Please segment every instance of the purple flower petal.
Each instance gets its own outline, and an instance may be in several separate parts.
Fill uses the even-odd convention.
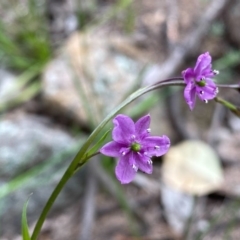
[[[113,131],[112,132],[112,136],[113,140],[119,143],[124,143],[122,144],[130,143],[131,138],[134,134],[135,136],[135,125],[132,119],[129,117],[125,115],[119,114],[113,119],[114,127]]]
[[[135,163],[138,168],[143,172],[148,173],[146,174],[151,174],[153,170],[152,162],[150,158],[146,156],[142,155],[144,154],[135,153],[134,156]]]
[[[212,78],[216,75],[213,71],[212,69],[212,65],[210,64],[208,68],[203,71],[202,74],[201,79],[203,77],[208,78]]]
[[[155,156],[159,157],[160,156],[164,155],[168,150],[170,146],[170,140],[167,136],[163,135],[162,137],[156,136],[151,136],[144,139],[144,144],[146,147],[146,151],[147,153],[150,157]]]
[[[131,182],[135,176],[136,172],[136,171],[133,167],[133,166],[129,164],[129,154],[126,155],[121,157],[119,160],[115,169],[115,173],[118,180],[123,184],[127,184]]]
[[[188,83],[184,90],[184,97],[191,110],[193,110],[194,106],[195,106],[196,98],[196,88],[195,84],[189,83]]]
[[[103,146],[100,150],[101,153],[107,156],[114,157],[120,157],[121,155],[121,150],[124,146],[125,145],[112,141],[108,143]]]
[[[205,52],[207,53],[202,54],[198,57],[196,65],[194,69],[194,72],[196,77],[200,75],[202,75],[203,72],[207,70],[211,69],[211,62],[212,60],[210,55],[209,52]]]
[[[182,75],[186,84],[190,83],[191,81],[193,84],[194,80],[194,76],[195,78],[194,72],[192,68],[189,68],[187,69],[183,71],[182,70]]]
[[[149,130],[150,125],[150,121],[151,119],[149,114],[145,116],[144,116],[138,120],[135,124],[135,126],[136,134],[141,138],[142,138],[149,135],[148,128]]]
[[[206,80],[206,86],[202,87],[197,87],[197,92],[199,97],[202,101],[206,100],[210,100],[216,97],[217,93],[217,87],[215,83],[211,80],[206,79],[205,82]]]

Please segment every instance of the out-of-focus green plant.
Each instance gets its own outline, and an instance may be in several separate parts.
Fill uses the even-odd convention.
[[[38,82],[32,82],[32,80],[36,78],[40,73],[42,69],[42,65],[40,64],[31,67],[18,76],[11,89],[9,89],[7,96],[2,99],[0,103],[0,113],[4,112],[20,104],[24,103],[28,101],[37,95],[41,90],[41,84]]]
[[[98,27],[103,25],[107,23],[107,22],[111,20],[115,20],[119,23],[121,23],[123,30],[127,33],[131,33],[133,30],[135,22],[135,12],[133,8],[133,0],[119,0],[114,3],[115,4],[110,5],[108,9],[104,11],[104,15],[100,14],[102,15],[97,14],[98,6],[96,0],[90,0],[83,2],[79,2],[77,12],[79,27],[80,29],[84,29],[92,27]]]
[[[222,73],[217,76],[218,83],[219,82],[225,82],[225,84],[228,79],[230,83],[231,78],[233,81],[235,73],[234,68],[235,67],[240,64],[240,51],[235,49],[231,49],[231,50],[227,52],[224,56],[214,62],[214,68],[220,71]]]
[[[22,71],[27,69],[33,65],[40,64],[44,65],[51,57],[51,47],[49,39],[47,25],[48,27],[46,16],[45,17],[43,2],[39,5],[39,1],[32,0],[28,0],[28,4],[24,6],[24,11],[19,6],[18,1],[11,1],[11,9],[8,11],[13,11],[14,17],[13,21],[9,23],[5,22],[0,19],[0,60],[1,64],[6,66],[17,70]]]

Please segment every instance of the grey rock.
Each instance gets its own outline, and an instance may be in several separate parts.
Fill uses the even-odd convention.
[[[172,228],[175,233],[180,235],[183,233],[185,225],[186,224],[188,219],[191,215],[194,204],[194,200],[193,196],[179,191],[170,187],[170,186],[163,184],[161,186],[161,200],[163,204],[164,208],[164,213],[169,224]]]
[[[91,121],[95,124],[101,120],[106,114],[120,103],[126,94],[130,92],[132,87],[136,84],[136,79],[140,85],[140,81],[137,77],[144,64],[143,62],[134,60],[134,58],[122,53],[118,50],[120,46],[128,43],[119,37],[99,36],[97,37],[95,33],[86,33],[88,34],[75,33],[67,41],[58,57],[48,64],[43,75],[43,97],[47,107],[53,110],[56,109],[63,115],[73,119],[77,122],[87,124]]]
[[[16,76],[13,74],[2,68],[0,68],[0,95],[1,103],[4,102],[6,102],[8,100],[13,96],[17,94],[19,89],[17,88],[16,83]]]
[[[1,177],[5,176],[9,178],[13,177],[20,172],[38,163],[43,161],[47,158],[57,153],[68,146],[70,146],[75,142],[70,136],[59,129],[54,128],[46,125],[46,120],[40,118],[33,115],[27,115],[21,112],[15,113],[6,116],[1,119],[0,124],[0,165],[5,167],[1,167],[0,172]]]
[[[66,37],[67,37],[78,28],[78,20],[75,12],[77,9],[77,2],[74,0],[47,0],[46,2],[46,6],[47,14],[49,17],[49,23],[50,37],[52,38],[52,42],[55,46],[59,46]]]
[[[79,142],[64,131],[53,126],[50,121],[36,116],[19,112],[15,112],[4,116],[0,121],[0,234],[11,240],[16,233],[20,233],[21,215],[22,209],[25,201],[30,197],[28,208],[28,219],[30,224],[37,219],[41,210],[75,154],[79,147]],[[81,194],[80,181],[77,174],[73,179],[71,179],[54,205],[55,211],[62,208],[76,199]]]

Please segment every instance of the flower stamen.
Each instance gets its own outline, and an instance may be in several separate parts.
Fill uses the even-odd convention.
[[[137,172],[138,169],[136,165],[134,164],[133,163],[132,168]]]
[[[147,161],[149,165],[153,165],[151,164],[153,163],[151,159],[150,159]]]
[[[133,140],[135,140],[136,136],[134,135],[132,135],[131,138]]]

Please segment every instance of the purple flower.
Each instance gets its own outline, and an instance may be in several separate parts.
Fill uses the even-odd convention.
[[[194,108],[196,100],[196,96],[197,94],[199,98],[206,103],[217,95],[218,91],[218,89],[216,85],[213,81],[212,79],[215,75],[219,73],[218,71],[212,69],[211,60],[212,62],[211,57],[209,53],[207,52],[203,54],[202,54],[198,57],[197,62],[194,68],[188,68],[182,72],[182,75],[186,84],[187,84],[184,91],[184,97],[191,110]]]
[[[133,179],[138,169],[146,173],[151,174],[153,169],[151,157],[156,156],[160,156],[166,153],[170,146],[170,139],[166,136],[158,137],[160,136],[150,136],[150,115],[147,115],[141,118],[135,123],[133,121],[130,117],[121,114],[116,116],[113,120],[114,128],[112,132],[112,136],[113,140],[105,145],[100,149],[100,152],[105,155],[118,158],[119,159],[115,170],[116,176],[119,181],[123,184],[130,183]]]

